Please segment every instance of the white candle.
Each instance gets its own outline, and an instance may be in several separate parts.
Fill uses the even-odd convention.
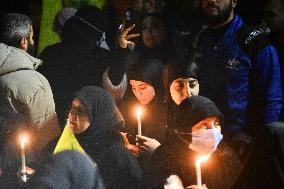
[[[137,117],[138,131],[138,135],[142,136],[140,135],[142,135],[141,120],[141,107],[140,105],[137,111]]]
[[[197,158],[195,162],[196,169],[197,185],[198,186],[200,186],[201,188],[202,184],[201,169],[201,163],[207,160],[208,158],[209,160],[210,154],[207,155],[203,156]]]
[[[27,137],[25,136],[24,135],[21,139],[21,158],[22,168],[23,176],[23,180],[25,183],[27,179],[26,176],[26,169],[25,154],[25,144],[27,140]]]

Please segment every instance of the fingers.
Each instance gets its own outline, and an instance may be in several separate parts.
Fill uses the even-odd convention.
[[[123,30],[127,33],[132,30],[135,26],[135,24],[132,25],[126,28],[123,27]]]
[[[125,37],[126,39],[130,39],[135,38],[140,36],[140,34],[130,34]]]
[[[136,135],[136,138],[144,140],[151,140],[151,138],[144,136],[140,135]]]
[[[127,41],[127,45],[135,45],[135,43],[130,41]]]
[[[122,27],[122,30],[121,28],[120,32],[122,36],[126,36],[135,26],[135,24],[131,25],[130,27],[126,28]]]
[[[202,186],[192,185],[185,188],[187,189],[208,189],[206,185],[207,184],[203,184]]]

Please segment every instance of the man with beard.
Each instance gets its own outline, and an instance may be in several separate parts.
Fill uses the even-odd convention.
[[[6,102],[5,106],[0,106],[0,109],[6,114],[0,114],[0,120],[5,120],[5,116],[9,115],[9,110],[13,110],[23,115],[24,115],[26,128],[31,128],[33,132],[28,134],[31,137],[30,144],[39,153],[42,147],[60,134],[52,91],[49,83],[45,77],[36,71],[37,67],[43,62],[39,59],[33,57],[34,53],[33,29],[31,19],[25,15],[16,13],[9,13],[0,18],[0,101]],[[6,125],[0,125],[2,130],[6,126],[5,132],[9,133],[12,130]]]
[[[224,132],[225,140],[229,141],[242,158],[245,154],[246,149],[252,138],[263,125],[278,121],[280,110],[282,106],[282,97],[280,71],[278,57],[276,50],[267,39],[265,35],[245,24],[240,17],[234,11],[238,0],[201,0],[201,6],[209,27],[200,32],[193,44],[195,49],[193,56],[193,61],[197,62],[200,68],[199,80],[200,88],[200,94],[213,100],[224,114]]]

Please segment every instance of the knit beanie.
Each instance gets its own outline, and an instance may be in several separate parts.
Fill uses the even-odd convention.
[[[162,89],[163,89],[162,76],[164,67],[161,61],[158,60],[151,57],[144,56],[142,55],[144,54],[140,55],[136,63],[132,65],[128,72],[128,78],[129,80],[133,80],[145,82],[153,86],[156,92]]]
[[[191,96],[183,101],[178,107],[177,114],[177,121],[176,128],[178,131],[185,132],[191,132],[192,127],[201,121],[207,118],[216,116],[220,119],[223,118],[223,115],[218,108],[212,101],[205,97],[201,96]]]

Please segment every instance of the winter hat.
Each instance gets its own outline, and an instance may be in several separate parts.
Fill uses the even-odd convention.
[[[191,132],[192,127],[201,121],[207,118],[215,116],[219,118],[223,118],[223,115],[218,108],[212,101],[205,97],[201,96],[191,96],[183,101],[178,107],[177,114],[177,121],[176,128],[178,131],[185,132]]]
[[[145,82],[153,86],[156,92],[163,89],[162,76],[164,67],[161,61],[157,59],[153,58],[149,56],[144,56],[144,54],[141,54],[135,64],[132,65],[128,72],[128,78],[129,80],[133,80]]]

